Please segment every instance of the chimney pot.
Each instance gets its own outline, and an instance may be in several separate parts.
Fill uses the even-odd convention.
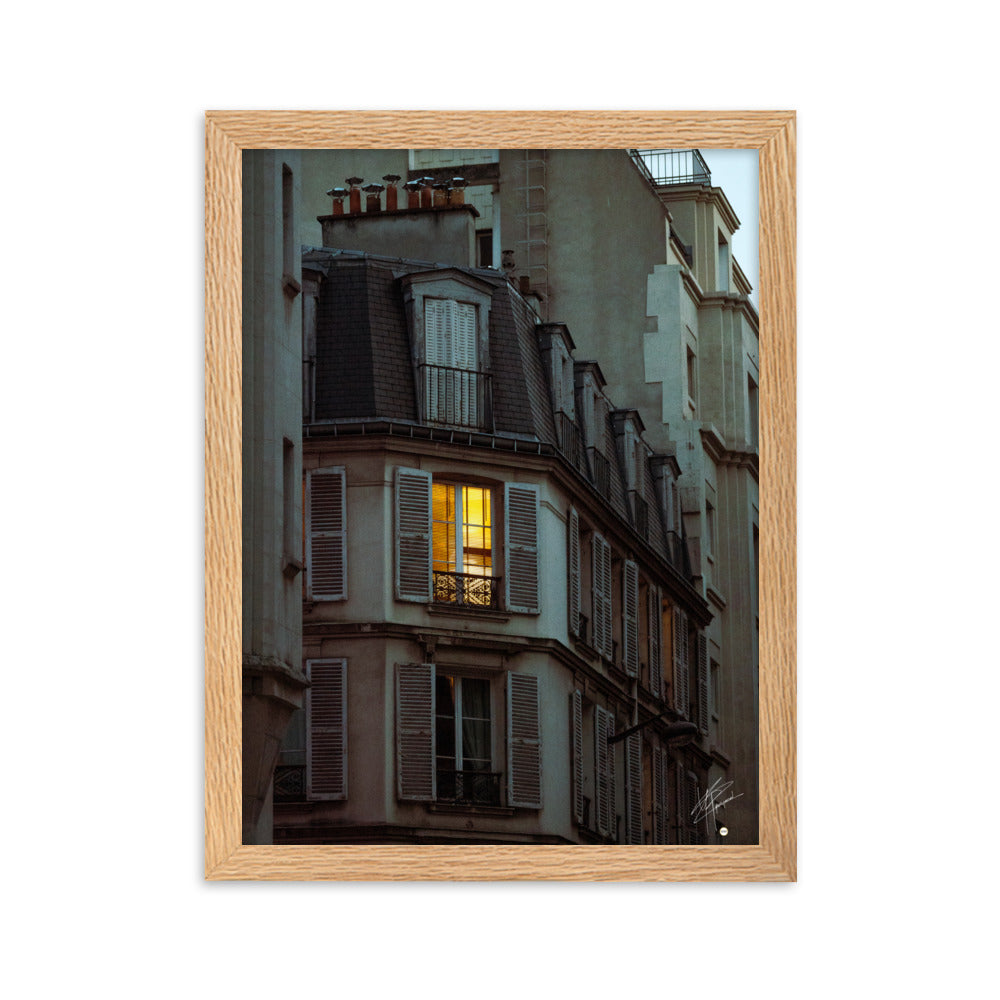
[[[448,197],[448,184],[445,182],[438,182],[433,184],[433,192],[434,190],[433,203],[434,207],[443,207],[447,205]]]
[[[421,199],[421,208],[431,208],[433,203],[433,191],[434,177],[426,176],[422,178]]]
[[[358,186],[363,182],[363,178],[359,177],[349,177],[345,179],[350,188],[349,193],[349,209],[351,214],[358,214],[361,210],[361,194]]]
[[[398,207],[398,190],[396,186],[397,182],[401,179],[400,175],[389,174],[384,175],[382,179],[386,182],[386,211],[395,211]]]
[[[332,215],[344,215],[343,199],[348,193],[347,188],[335,187],[325,193],[333,198],[332,211]]]
[[[412,209],[420,208],[420,190],[422,183],[420,179],[414,179],[404,183],[404,188],[407,193],[407,208]]]
[[[451,180],[451,188],[449,200],[452,205],[461,205],[465,203],[464,194],[464,189],[466,185],[465,179],[461,177],[453,177]]]
[[[366,213],[381,212],[381,193],[384,189],[383,185],[376,183],[365,185],[363,189],[367,193],[366,206]]]

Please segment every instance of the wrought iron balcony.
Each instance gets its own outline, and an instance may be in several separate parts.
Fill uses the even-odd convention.
[[[585,470],[583,444],[579,429],[574,421],[564,412],[560,411],[556,414],[557,432],[559,436],[559,448],[575,468],[581,471]]]
[[[464,573],[433,571],[433,598],[436,603],[450,604],[477,609],[499,610],[499,595],[502,578]]]
[[[293,802],[306,801],[306,769],[304,765],[279,765],[275,767],[274,782],[274,802]]]
[[[437,769],[437,800],[442,801],[478,805],[497,806],[501,805],[501,781],[502,773],[476,770],[455,770]]]
[[[711,172],[705,161],[697,149],[683,150],[676,149],[660,150],[645,150],[633,149],[629,151],[635,164],[653,186],[661,186],[678,184],[701,183],[711,184]]]
[[[595,447],[587,448],[592,472],[592,481],[603,497],[610,498],[610,466],[607,457]]]
[[[455,426],[492,430],[492,377],[484,372],[427,364],[422,364],[421,382],[424,396],[424,416],[427,421]]]
[[[631,491],[631,495],[633,507],[635,528],[644,539],[648,540],[649,534],[649,504],[641,497],[637,491]]]

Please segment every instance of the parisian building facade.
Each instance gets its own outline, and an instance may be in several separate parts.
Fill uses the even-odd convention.
[[[619,151],[302,151],[297,225],[307,245],[300,258],[302,527],[301,672],[310,684],[282,742],[273,789],[274,843],[445,842],[526,843],[754,843],[757,837],[757,318],[746,281],[728,248],[739,221],[695,151],[666,155]],[[708,788],[729,785],[737,796],[713,817],[694,808]]]

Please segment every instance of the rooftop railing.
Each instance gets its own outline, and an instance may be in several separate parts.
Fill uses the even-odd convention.
[[[705,161],[697,149],[687,150],[644,150],[632,149],[628,151],[636,165],[650,183],[655,186],[695,183],[704,183],[711,184],[711,173]]]

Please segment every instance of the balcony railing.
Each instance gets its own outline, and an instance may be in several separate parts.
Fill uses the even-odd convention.
[[[464,573],[433,571],[433,598],[436,603],[451,604],[470,608],[499,610],[499,595],[502,578]]]
[[[425,419],[430,422],[488,430],[492,430],[492,377],[484,372],[427,364],[423,364],[421,380],[424,394],[424,409]]]
[[[607,457],[596,448],[590,447],[588,451],[594,484],[603,497],[610,498],[610,466]]]
[[[582,440],[579,429],[574,421],[564,412],[556,413],[557,428],[560,450],[577,470],[583,470],[584,453]]]
[[[635,491],[631,492],[634,515],[635,526],[637,531],[644,539],[648,540],[649,534],[649,508],[648,503]]]
[[[692,183],[711,183],[711,172],[705,161],[697,149],[685,150],[648,150],[631,149],[630,153],[634,162],[649,182],[655,186]]]
[[[294,802],[305,801],[306,795],[306,769],[304,765],[279,765],[275,768],[274,781],[274,802]]]
[[[502,773],[476,770],[453,770],[437,769],[437,800],[442,801],[477,805],[500,806],[501,781]]]

